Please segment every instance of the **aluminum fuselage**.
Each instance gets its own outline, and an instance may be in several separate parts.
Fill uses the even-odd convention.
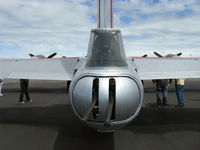
[[[137,69],[135,68],[127,62],[124,51],[120,31],[112,29],[108,30],[101,29],[91,30],[91,35],[88,53],[86,60],[82,65],[76,72],[71,83],[69,92],[70,98],[70,102],[73,110],[77,117],[89,126],[95,129],[103,131],[112,130],[118,128],[127,124],[131,121],[137,116],[142,105],[144,92],[143,91],[143,86],[137,72]]]

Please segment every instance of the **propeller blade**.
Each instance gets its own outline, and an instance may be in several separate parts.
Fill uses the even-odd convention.
[[[178,56],[182,55],[182,53],[177,53],[179,54],[175,54]]]
[[[160,57],[164,57],[162,55],[156,52],[153,52],[156,56]]]
[[[147,57],[147,54],[146,54],[141,57]]]
[[[58,54],[56,52],[52,54],[47,57],[48,58],[52,58],[56,55]]]
[[[31,57],[34,57],[35,55],[31,53],[29,53],[30,58]]]

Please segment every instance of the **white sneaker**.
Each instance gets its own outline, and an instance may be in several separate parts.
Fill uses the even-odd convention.
[[[25,104],[25,101],[21,101],[18,103]]]
[[[1,96],[3,96],[2,92],[0,95]]]
[[[32,103],[32,100],[30,100],[26,102]]]

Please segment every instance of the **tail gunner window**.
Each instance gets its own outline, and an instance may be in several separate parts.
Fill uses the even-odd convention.
[[[92,30],[90,39],[88,55],[87,54],[88,60],[86,64],[86,65],[90,67],[120,67],[125,66],[127,65],[125,56],[124,51],[123,45],[120,32],[119,30]]]

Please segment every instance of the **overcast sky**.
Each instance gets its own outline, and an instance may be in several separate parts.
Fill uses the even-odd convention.
[[[96,4],[96,0],[0,0],[0,58],[29,58],[28,53],[48,55],[54,52],[58,52],[58,56],[65,56],[69,57],[74,56],[85,56],[87,52],[90,30],[97,27],[96,15],[97,9]],[[126,54],[128,56],[140,56],[147,53],[149,56],[153,56],[152,52],[157,51],[163,54],[183,52],[185,57],[186,56],[200,57],[200,0],[113,0],[114,22],[114,28],[121,28]]]

